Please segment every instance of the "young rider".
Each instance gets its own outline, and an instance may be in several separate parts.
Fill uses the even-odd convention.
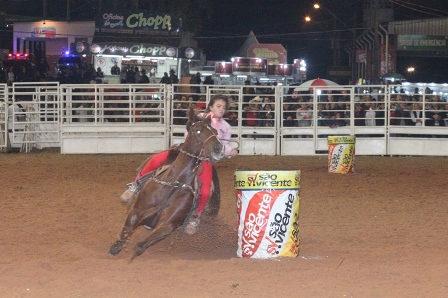
[[[237,149],[231,147],[229,140],[231,137],[231,127],[223,117],[226,112],[228,101],[227,97],[223,95],[214,95],[211,98],[207,108],[203,116],[207,117],[211,116],[211,126],[217,130],[217,135],[223,145],[224,155],[230,157],[237,156]],[[197,231],[202,212],[208,201],[210,195],[212,178],[212,163],[208,161],[202,161],[203,171],[198,177],[201,184],[200,195],[197,209],[195,214],[190,218],[190,221],[185,228],[185,233],[192,235]],[[166,160],[168,158],[169,150],[165,150],[153,156],[138,174],[134,182],[127,185],[128,189],[121,195],[121,199],[126,202],[130,201],[136,188],[136,181],[141,177],[148,173],[153,171],[161,166]]]

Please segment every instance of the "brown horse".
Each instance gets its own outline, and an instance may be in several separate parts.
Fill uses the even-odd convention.
[[[191,214],[197,206],[198,190],[196,179],[202,163],[205,159],[215,163],[223,157],[223,146],[217,137],[217,132],[211,125],[211,118],[202,118],[196,115],[193,109],[189,110],[189,120],[187,124],[188,135],[182,147],[178,149],[177,156],[170,166],[165,169],[148,175],[139,190],[131,210],[128,215],[121,233],[120,239],[111,246],[109,253],[116,256],[122,249],[125,242],[140,224],[151,229],[149,236],[142,242],[137,244],[133,258],[141,254],[150,246],[163,239],[188,220]],[[215,200],[210,199],[203,213],[206,218],[215,216],[219,207],[219,194],[215,194]],[[216,171],[213,170],[214,177],[213,182],[217,183]],[[215,205],[210,207],[210,203]]]

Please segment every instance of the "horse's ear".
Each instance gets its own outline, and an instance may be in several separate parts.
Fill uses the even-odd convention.
[[[196,114],[193,108],[191,106],[188,114],[188,118],[191,123],[193,123],[197,121],[196,118]]]
[[[197,121],[196,119],[196,115],[193,108],[190,108],[189,112],[188,110],[188,120],[186,124],[186,130],[189,131],[191,127],[191,125]]]

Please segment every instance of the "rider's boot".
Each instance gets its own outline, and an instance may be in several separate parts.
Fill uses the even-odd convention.
[[[121,194],[120,198],[123,202],[127,203],[131,202],[135,193],[137,186],[137,184],[134,180],[134,182],[130,183],[127,184],[125,188],[126,188],[124,192]]]
[[[200,221],[200,214],[198,215],[199,214],[195,211],[191,216],[189,220],[189,221],[185,227],[184,232],[188,235],[192,235],[196,233],[199,227]]]

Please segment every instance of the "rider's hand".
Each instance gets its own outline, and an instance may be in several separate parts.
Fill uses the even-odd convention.
[[[232,157],[236,156],[238,153],[237,149],[233,148],[230,152],[228,156],[229,158]]]

